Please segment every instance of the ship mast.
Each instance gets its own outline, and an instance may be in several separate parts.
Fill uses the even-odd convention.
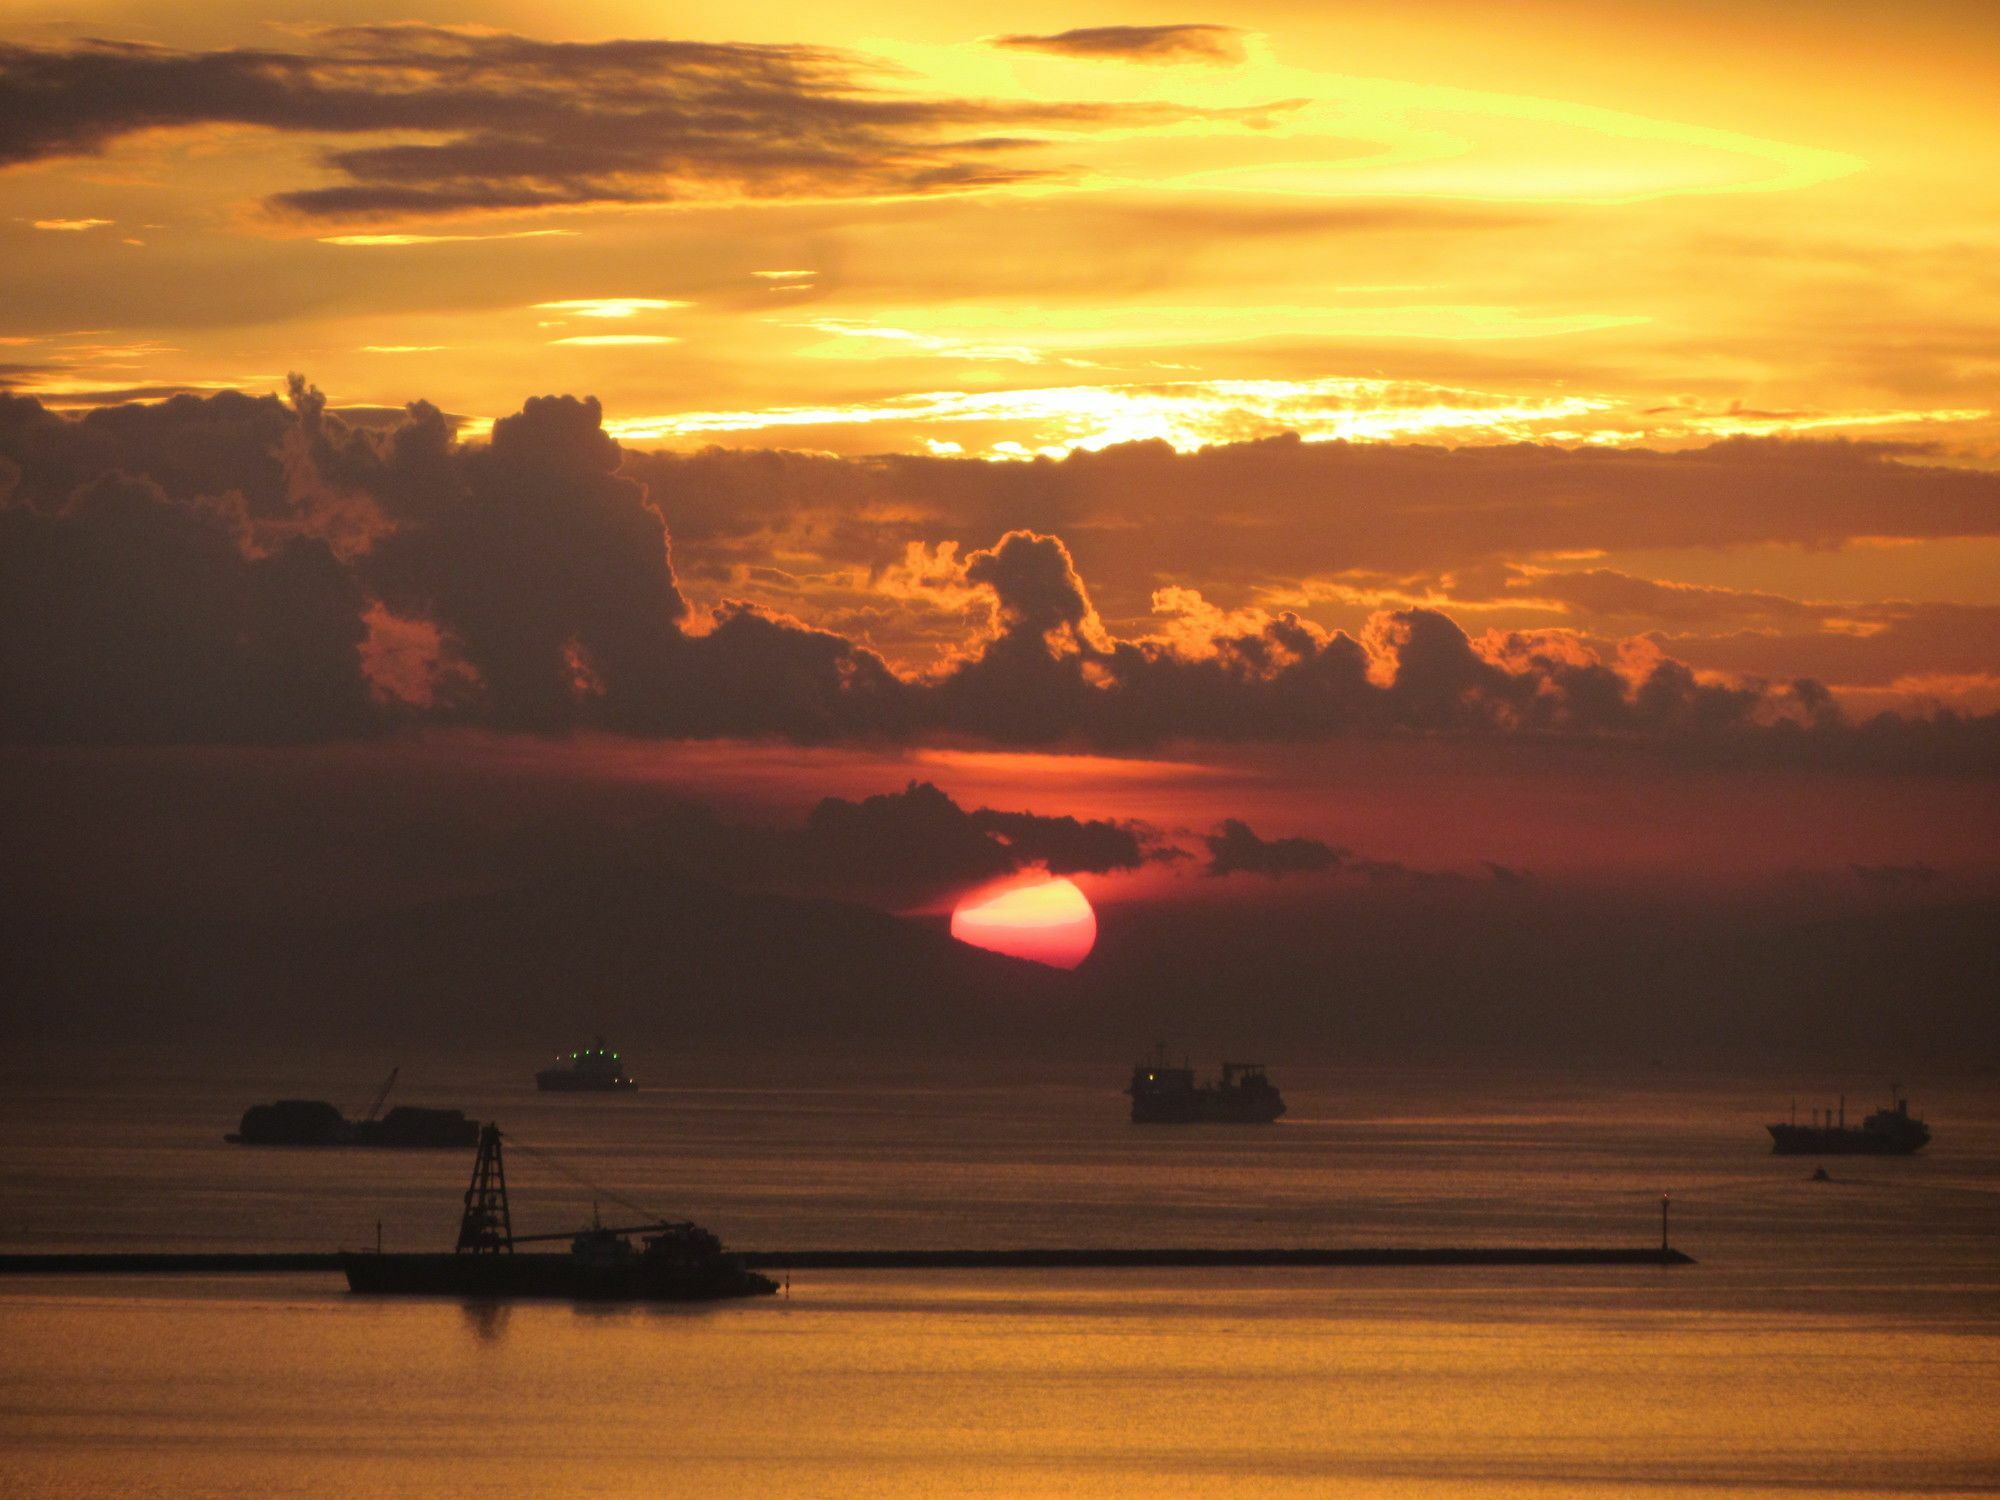
[[[501,1148],[501,1135],[497,1126],[489,1123],[482,1128],[471,1181],[467,1190],[456,1249],[460,1253],[485,1254],[512,1253],[514,1247]]]

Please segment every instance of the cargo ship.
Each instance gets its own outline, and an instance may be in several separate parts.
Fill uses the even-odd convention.
[[[1191,1066],[1171,1067],[1158,1060],[1136,1065],[1128,1089],[1132,1123],[1272,1123],[1287,1111],[1282,1097],[1261,1063],[1223,1063],[1220,1081],[1198,1085]]]
[[[352,1292],[379,1295],[417,1295],[496,1299],[559,1299],[585,1301],[704,1301],[767,1295],[779,1290],[776,1281],[744,1266],[739,1258],[724,1251],[716,1236],[692,1222],[656,1221],[624,1227],[591,1227],[557,1234],[515,1235],[512,1231],[499,1128],[483,1126],[454,1251],[420,1253],[341,1252],[342,1266]],[[519,1245],[570,1241],[568,1251],[516,1252]]]
[[[603,1036],[595,1037],[595,1045],[558,1057],[557,1066],[539,1071],[536,1076],[538,1090],[545,1091],[635,1092],[639,1084],[624,1073],[619,1053],[608,1048]]]
[[[1788,1155],[1913,1154],[1931,1141],[1926,1122],[1910,1115],[1908,1102],[1899,1089],[1892,1090],[1892,1106],[1868,1115],[1858,1127],[1846,1126],[1844,1096],[1837,1111],[1813,1110],[1810,1124],[1798,1124],[1795,1106],[1792,1121],[1766,1126],[1773,1140],[1773,1153]]]
[[[251,1106],[242,1116],[237,1130],[224,1136],[229,1143],[265,1146],[364,1147],[420,1149],[458,1149],[477,1144],[480,1126],[459,1110],[399,1105],[384,1115],[380,1112],[400,1072],[393,1068],[364,1118],[350,1122],[334,1104],[319,1100],[283,1100]]]

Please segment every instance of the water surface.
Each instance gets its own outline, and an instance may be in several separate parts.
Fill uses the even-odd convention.
[[[458,1104],[509,1129],[516,1228],[560,1228],[621,1200],[694,1216],[740,1246],[1656,1243],[1662,1190],[1693,1268],[1166,1272],[798,1273],[784,1298],[694,1310],[358,1299],[327,1277],[14,1278],[0,1287],[0,1489],[11,1495],[1130,1495],[1139,1489],[1218,1494],[1569,1496],[1642,1493],[1994,1493],[2000,1477],[2000,1106],[1979,1080],[1948,1080],[1918,1098],[1939,1139],[1917,1159],[1829,1162],[1833,1182],[1808,1182],[1812,1164],[1767,1153],[1768,1084],[1721,1077],[1281,1070],[1293,1113],[1276,1128],[1133,1129],[1103,1072],[869,1077],[865,1067],[681,1064],[635,1099],[539,1098],[523,1086],[536,1060],[498,1057],[407,1065],[410,1102]],[[283,1066],[220,1058],[13,1079],[0,1104],[0,1248],[322,1249],[339,1242],[423,1249],[448,1243],[469,1154],[247,1150],[220,1142],[242,1105],[286,1093],[365,1105],[371,1061],[336,1057]]]

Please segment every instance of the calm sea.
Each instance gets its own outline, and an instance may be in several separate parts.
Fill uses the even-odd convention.
[[[692,1310],[362,1301],[326,1277],[0,1279],[0,1495],[35,1496],[1390,1496],[1937,1494],[2000,1492],[2000,1088],[1991,1077],[1928,1080],[1915,1097],[1938,1139],[1917,1159],[1830,1161],[1831,1182],[1808,1181],[1814,1163],[1770,1156],[1761,1124],[1789,1111],[1791,1079],[1299,1067],[1278,1070],[1292,1113],[1276,1127],[1132,1128],[1117,1067],[890,1074],[879,1065],[694,1062],[636,1069],[650,1086],[636,1098],[537,1097],[528,1085],[537,1057],[405,1058],[398,1100],[459,1106],[506,1128],[516,1230],[566,1228],[623,1200],[701,1221],[741,1247],[1658,1243],[1660,1194],[1671,1194],[1673,1241],[1700,1261],[1687,1269],[795,1274],[784,1298]],[[221,1054],[7,1073],[0,1097],[0,1249],[320,1249],[448,1246],[470,1153],[309,1152],[231,1147],[220,1139],[245,1104],[279,1095],[328,1098],[356,1114],[387,1067],[371,1055],[274,1064]],[[1801,1114],[1848,1086],[1850,1119],[1886,1096],[1886,1080],[1802,1080]]]

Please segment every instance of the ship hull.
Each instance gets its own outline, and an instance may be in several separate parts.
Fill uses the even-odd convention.
[[[321,1101],[286,1101],[276,1105],[255,1106],[244,1115],[238,1130],[223,1137],[230,1143],[257,1146],[304,1147],[351,1147],[401,1149],[461,1149],[477,1145],[481,1126],[460,1111],[401,1106],[381,1119],[350,1121]]]
[[[223,1136],[227,1143],[254,1146],[294,1148],[347,1148],[401,1150],[461,1150],[477,1141],[477,1123],[469,1134],[462,1132],[439,1138],[394,1138],[350,1137],[332,1140],[317,1137],[293,1139],[266,1137],[248,1138],[234,1131]]]
[[[351,1290],[357,1293],[507,1300],[525,1299],[631,1302],[684,1302],[721,1300],[774,1294],[778,1283],[729,1259],[699,1264],[659,1265],[640,1259],[613,1265],[582,1263],[569,1254],[394,1254],[344,1253],[340,1259]]]
[[[631,1093],[639,1090],[636,1081],[629,1079],[596,1079],[578,1076],[566,1070],[549,1070],[537,1074],[537,1086],[540,1091],[555,1092],[572,1092]]]
[[[1130,1120],[1136,1124],[1197,1124],[1201,1123],[1272,1124],[1286,1111],[1282,1101],[1274,1098],[1227,1100],[1198,1095],[1158,1098],[1134,1097]]]
[[[1766,1127],[1773,1138],[1773,1153],[1783,1155],[1910,1155],[1921,1149],[1928,1142],[1928,1134],[1891,1135],[1886,1132],[1844,1128],[1773,1124]]]

